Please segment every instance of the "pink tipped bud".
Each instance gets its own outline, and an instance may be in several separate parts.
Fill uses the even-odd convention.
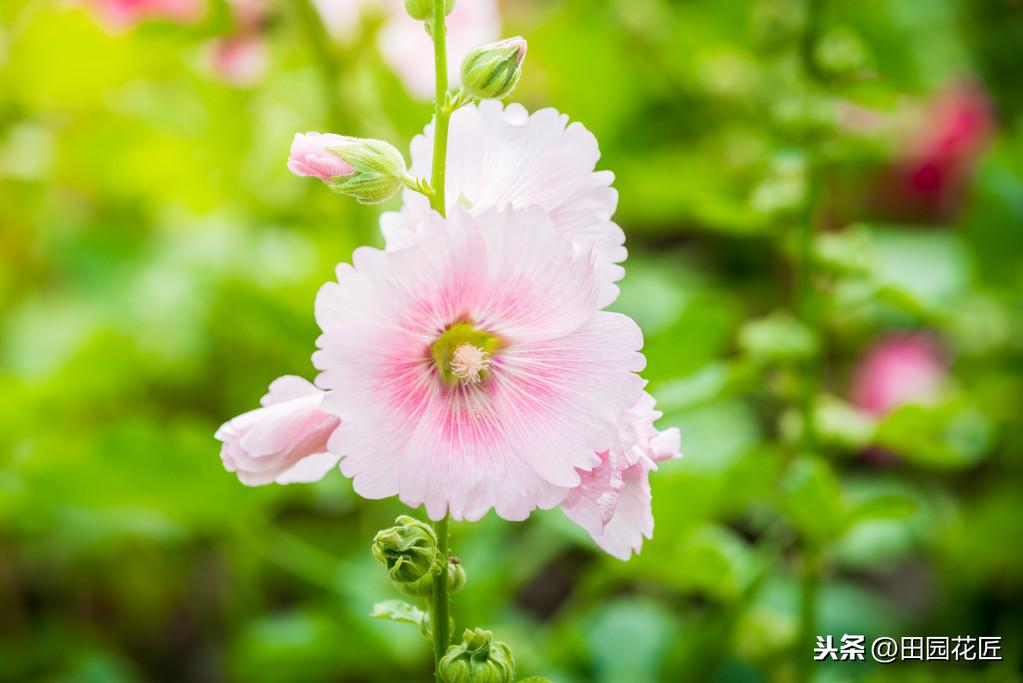
[[[317,178],[329,184],[330,179],[351,176],[356,170],[328,148],[342,146],[352,139],[334,134],[322,134],[311,132],[306,134],[296,134],[292,143],[288,164],[289,170],[297,176]]]
[[[517,84],[522,72],[522,66],[527,50],[527,44],[524,38],[518,36],[479,47],[469,52],[462,63],[461,81],[463,89],[469,96],[479,99],[501,99],[510,94]]]

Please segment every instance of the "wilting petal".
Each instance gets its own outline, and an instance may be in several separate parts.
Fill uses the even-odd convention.
[[[676,427],[659,432],[653,424],[662,414],[655,410],[655,400],[645,392],[637,403],[620,414],[617,440],[611,448],[599,454],[601,461],[599,466],[588,472],[580,472],[581,484],[570,492],[561,506],[567,516],[586,530],[598,545],[610,554],[620,559],[628,559],[632,552],[640,552],[644,538],[651,538],[653,530],[649,473],[656,469],[656,462],[680,456],[680,436]]]

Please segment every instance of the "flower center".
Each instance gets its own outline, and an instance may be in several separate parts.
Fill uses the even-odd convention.
[[[488,377],[491,367],[493,354],[501,345],[497,337],[476,328],[469,322],[459,322],[448,328],[431,346],[431,355],[438,372],[447,384],[453,386],[468,386],[480,384]]]
[[[490,364],[489,353],[469,343],[465,342],[455,349],[450,365],[452,373],[464,384],[476,384],[480,382],[482,372],[486,371]]]

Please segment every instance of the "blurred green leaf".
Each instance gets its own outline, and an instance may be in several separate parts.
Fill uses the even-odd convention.
[[[417,625],[425,636],[430,637],[430,626],[429,615],[422,610],[401,600],[389,600],[375,604],[370,616],[374,618]]]
[[[754,360],[762,364],[785,363],[793,363],[813,357],[817,352],[818,345],[812,331],[789,313],[782,311],[777,311],[764,318],[752,320],[745,323],[739,332],[738,342],[743,351]]]
[[[811,542],[822,545],[837,538],[843,531],[847,513],[847,509],[840,486],[834,472],[827,462],[815,457],[802,457],[791,464],[781,487],[781,506],[797,530]]]

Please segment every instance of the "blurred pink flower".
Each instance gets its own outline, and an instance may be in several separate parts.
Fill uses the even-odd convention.
[[[263,32],[268,10],[266,0],[229,0],[235,27],[233,33],[216,39],[209,45],[208,58],[211,71],[222,81],[237,86],[247,86],[258,82],[265,74],[269,66],[268,44]]]
[[[211,68],[218,78],[229,84],[240,86],[247,86],[258,82],[265,74],[269,65],[269,59],[266,41],[263,36],[257,33],[246,33],[218,39],[211,44],[209,55]]]
[[[561,506],[566,515],[584,529],[602,549],[618,559],[627,560],[633,552],[640,553],[644,538],[652,538],[654,522],[652,513],[649,474],[660,461],[680,457],[680,433],[675,427],[659,433],[654,424],[663,414],[655,410],[655,400],[645,392],[637,404],[620,414],[618,434],[614,446],[599,454],[602,463],[589,472],[580,471],[582,483],[571,491]]]
[[[378,37],[378,45],[383,58],[402,80],[409,92],[422,99],[433,99],[435,87],[433,58],[423,56],[432,54],[432,42],[425,30],[423,22],[412,19],[404,9],[404,0],[314,0],[328,32],[337,40],[348,42],[355,38],[361,21],[369,15],[380,16],[384,22]],[[470,50],[500,37],[500,18],[496,0],[464,0],[455,4],[455,8],[447,18],[448,71],[451,84],[458,85],[461,61]]]
[[[317,481],[337,465],[338,457],[327,452],[327,440],[340,423],[337,417],[321,411],[320,407],[326,394],[304,379],[294,376],[284,376],[274,381],[261,401],[262,407],[232,419],[218,430],[215,437],[222,442],[221,457],[226,470],[236,472],[241,483],[252,486],[275,482],[281,484]]]
[[[94,8],[105,25],[114,30],[122,30],[128,28],[141,21],[156,18],[161,18],[184,23],[195,21],[201,17],[204,9],[204,0],[83,0]]]
[[[619,264],[627,257],[624,232],[611,219],[617,206],[618,194],[611,186],[614,173],[594,170],[600,155],[597,139],[585,127],[552,109],[543,109],[531,115],[519,104],[504,106],[496,101],[483,101],[479,105],[462,107],[452,115],[447,161],[446,194],[449,209],[458,204],[477,214],[494,207],[520,209],[532,206],[544,208],[558,231],[570,235],[578,250],[595,252],[600,288],[598,304],[601,308],[612,302],[619,292],[615,282],[623,277],[625,271]],[[410,190],[405,192],[402,212],[384,214],[380,222],[389,249],[399,249],[414,243],[431,213],[428,198]],[[429,178],[432,166],[433,124],[411,142],[411,175]]]
[[[267,0],[228,0],[236,29],[240,33],[252,32],[261,30],[266,20],[269,9]]]
[[[433,59],[423,57],[432,54],[432,42],[422,23],[409,17],[405,11],[403,0],[385,0],[388,19],[379,34],[378,45],[383,58],[401,79],[409,92],[415,96],[425,100],[433,99],[435,91],[435,80]],[[459,82],[461,61],[470,50],[485,43],[493,42],[500,37],[501,23],[496,0],[465,0],[456,3],[454,9],[447,18],[447,44],[449,83],[455,87]]]
[[[896,170],[897,183],[890,189],[898,194],[888,200],[902,213],[925,218],[942,218],[955,211],[969,185],[976,161],[992,137],[995,123],[988,97],[978,84],[960,83],[943,90],[928,108],[919,124],[921,128],[909,141]]]
[[[356,32],[363,16],[372,12],[382,12],[387,0],[314,0],[314,3],[329,34],[337,40],[347,41],[355,37]]]
[[[936,397],[946,374],[946,365],[936,344],[927,336],[916,334],[896,334],[881,340],[872,347],[860,363],[855,373],[852,390],[853,401],[859,408],[872,415],[882,416],[906,404],[932,402]]]
[[[426,239],[401,251],[356,250],[352,265],[339,265],[336,282],[325,285],[317,296],[316,315],[323,332],[312,360],[321,371],[318,382],[333,392],[323,407],[341,417],[342,424],[329,443],[330,450],[342,456],[341,471],[354,479],[355,491],[370,499],[396,495],[411,508],[424,504],[430,518],[439,519],[448,511],[456,519],[477,520],[493,507],[502,518],[522,521],[535,507],[552,508],[582,481],[579,473],[601,464],[597,453],[615,440],[619,413],[636,403],[642,392],[642,334],[633,321],[623,315],[596,310],[598,284],[590,252],[577,250],[566,236],[556,232],[547,214],[538,207],[520,212],[490,210],[475,216],[455,206],[446,221],[435,214],[423,229]]]
[[[354,174],[356,170],[327,149],[350,138],[334,134],[323,134],[310,132],[305,134],[297,133],[294,137],[287,166],[289,170],[297,176],[314,177],[326,182],[333,178],[347,176]]]

